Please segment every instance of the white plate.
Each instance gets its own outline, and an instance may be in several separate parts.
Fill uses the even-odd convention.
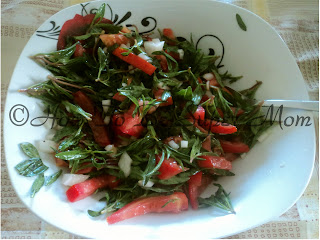
[[[315,152],[315,140],[313,118],[309,113],[300,111],[286,111],[288,118],[285,123],[290,126],[291,116],[296,120],[297,115],[311,118],[311,126],[276,127],[264,142],[256,145],[247,155],[245,159],[234,162],[234,172],[237,176],[224,178],[220,181],[227,191],[230,192],[236,215],[221,216],[212,209],[194,211],[190,210],[179,214],[152,214],[131,219],[108,227],[104,217],[93,219],[86,214],[87,209],[97,209],[101,207],[91,198],[72,204],[68,203],[65,194],[66,188],[62,186],[59,179],[52,187],[45,187],[31,200],[28,195],[33,179],[19,176],[13,167],[25,158],[17,144],[27,141],[33,143],[44,138],[48,130],[43,127],[34,127],[30,125],[32,119],[42,115],[37,100],[16,91],[44,80],[49,73],[27,57],[40,52],[47,52],[55,50],[57,40],[57,32],[66,20],[73,18],[75,14],[85,14],[91,10],[100,6],[102,2],[93,2],[69,7],[56,14],[46,21],[31,38],[19,58],[9,87],[5,112],[4,129],[4,137],[7,166],[12,183],[19,197],[34,213],[49,223],[68,232],[89,238],[138,237],[162,237],[175,236],[192,238],[217,238],[235,234],[264,223],[280,215],[292,206],[301,195],[306,187],[312,172]],[[243,88],[250,86],[258,79],[264,82],[257,94],[258,99],[308,99],[303,78],[293,57],[285,44],[272,27],[259,17],[248,11],[232,5],[211,1],[153,1],[141,0],[137,1],[121,0],[123,1],[111,0],[107,2],[112,9],[112,15],[108,8],[104,17],[114,19],[118,15],[118,22],[124,16],[128,16],[124,24],[136,24],[141,32],[159,28],[172,27],[176,35],[188,38],[192,31],[195,42],[207,33],[216,37],[203,37],[199,45],[206,53],[211,46],[219,56],[224,51],[222,63],[231,73],[245,76],[234,86]],[[11,121],[18,103],[28,108],[29,120],[22,126],[16,126]],[[247,31],[241,30],[236,21],[236,13],[240,14],[247,27]],[[43,155],[44,162],[50,167],[52,172],[56,170],[52,157]],[[15,112],[17,121],[27,117],[27,111],[19,109]],[[210,193],[209,188],[205,194]]]

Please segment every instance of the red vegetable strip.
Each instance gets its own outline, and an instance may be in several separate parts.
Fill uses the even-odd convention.
[[[229,153],[242,153],[249,152],[250,149],[249,146],[244,143],[240,142],[234,142],[222,140],[220,140],[220,143],[222,148],[224,152]]]
[[[131,218],[149,213],[154,213],[169,212],[178,213],[184,210],[188,210],[188,200],[185,194],[181,192],[176,192],[171,195],[165,196],[161,196],[149,197],[138,199],[128,204],[108,217],[107,218],[107,223],[112,224]]]
[[[75,202],[83,199],[93,194],[97,189],[102,188],[108,187],[113,188],[117,186],[118,185],[118,181],[117,181],[115,176],[107,175],[102,175],[104,176],[99,176],[74,185],[69,188],[66,193],[67,197],[70,202]]]
[[[156,69],[157,68],[145,60],[130,52],[128,56],[123,56],[122,53],[124,53],[128,51],[128,50],[118,47],[113,52],[114,55],[118,57],[122,60],[132,65],[137,68],[138,68],[149,75],[152,75]]]
[[[199,158],[202,158],[206,160],[198,160],[197,163],[199,167],[204,168],[214,168],[221,169],[230,170],[232,169],[232,165],[231,162],[230,162],[223,157],[215,156],[199,156]]]

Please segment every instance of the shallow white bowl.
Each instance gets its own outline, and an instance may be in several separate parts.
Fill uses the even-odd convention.
[[[42,115],[38,101],[16,91],[44,80],[49,73],[27,57],[40,52],[47,52],[55,50],[57,39],[57,32],[66,20],[73,18],[75,14],[85,14],[99,7],[102,2],[93,2],[69,7],[56,14],[46,21],[31,38],[22,53],[17,64],[9,87],[5,112],[4,127],[5,152],[9,174],[16,192],[24,203],[37,215],[49,223],[71,233],[90,238],[148,238],[152,237],[165,238],[176,236],[196,239],[205,238],[218,238],[238,233],[271,220],[288,210],[302,194],[308,183],[313,167],[315,148],[315,139],[312,115],[301,111],[286,111],[281,120],[291,116],[296,120],[291,127],[275,127],[269,137],[262,143],[257,144],[247,155],[245,159],[234,162],[233,171],[237,176],[224,178],[219,181],[230,194],[237,215],[222,216],[212,208],[195,211],[190,210],[179,214],[152,214],[131,219],[108,227],[104,217],[93,219],[86,214],[87,209],[98,209],[102,207],[92,197],[73,204],[68,203],[65,194],[66,188],[62,186],[59,179],[53,186],[44,188],[31,200],[28,193],[33,180],[18,175],[13,166],[25,159],[17,144],[27,141],[33,143],[44,138],[48,131],[45,127],[34,127],[30,125],[32,119]],[[242,80],[235,84],[235,88],[244,88],[250,86],[258,79],[264,82],[257,94],[258,99],[308,99],[303,78],[293,57],[285,44],[273,28],[262,19],[248,11],[232,5],[211,1],[156,1],[140,0],[136,1],[122,0],[109,0],[105,17],[113,20],[117,17],[119,22],[123,16],[129,17],[122,24],[136,24],[142,32],[171,27],[177,35],[188,38],[192,32],[195,43],[199,40],[199,45],[206,53],[210,47],[219,55],[223,56],[221,64],[233,74],[244,76]],[[15,126],[12,121],[13,109],[22,108],[16,104],[22,104],[28,109],[29,119],[23,126]],[[297,116],[311,117],[311,126],[295,126],[295,125]],[[41,154],[42,158],[52,172],[57,169],[51,156]],[[247,27],[247,31],[241,30],[236,20],[236,13],[240,14]],[[27,117],[26,112],[18,109],[16,119],[21,120]],[[208,188],[204,195],[209,194],[213,190]]]

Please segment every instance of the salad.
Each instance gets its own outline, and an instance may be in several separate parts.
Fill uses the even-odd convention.
[[[160,37],[155,38],[150,34],[139,34],[137,27],[133,25],[129,28],[113,24],[110,20],[104,18],[105,4],[102,4],[96,13],[84,16],[78,15],[64,23],[61,29],[57,45],[57,51],[37,54],[31,57],[52,73],[47,80],[20,91],[43,101],[46,114],[56,120],[55,133],[53,137],[44,141],[38,150],[53,153],[57,167],[64,169],[48,177],[44,177],[44,173],[48,168],[43,164],[35,147],[28,143],[21,143],[21,148],[31,158],[15,166],[17,170],[23,176],[38,176],[32,187],[32,198],[42,186],[51,184],[62,175],[61,183],[70,187],[66,192],[67,201],[76,202],[100,191],[105,193],[102,199],[106,204],[104,208],[98,211],[88,210],[88,214],[93,217],[108,213],[107,222],[111,224],[148,213],[157,212],[168,212],[177,213],[188,209],[190,204],[192,209],[204,208],[214,206],[223,209],[228,213],[234,213],[229,195],[217,181],[219,177],[232,176],[232,162],[251,149],[259,137],[270,125],[259,119],[261,104],[255,104],[254,95],[261,82],[245,90],[238,91],[226,85],[239,80],[241,76],[233,76],[227,72],[222,73],[216,62],[219,56],[205,54],[195,47],[191,34],[190,40],[176,36],[170,27],[159,31]],[[212,183],[219,189],[207,198],[200,197],[201,193]]]

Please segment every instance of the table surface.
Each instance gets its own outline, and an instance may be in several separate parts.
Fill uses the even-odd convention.
[[[319,20],[319,4],[317,0],[224,0],[223,2],[231,3],[247,9],[259,15],[273,26],[285,41],[296,60],[304,78],[311,100],[319,100]],[[1,0],[1,7],[2,20],[1,27],[1,50],[2,58],[1,65],[2,69],[1,74],[1,113],[3,114],[6,95],[7,90],[15,64],[23,48],[36,29],[48,18],[63,8],[86,1],[78,0]],[[319,239],[319,233],[319,159],[317,151],[314,171],[309,184],[304,193],[294,206],[283,215],[266,224],[227,238],[268,238],[279,239],[283,238],[298,239]],[[60,230],[46,223],[33,214],[24,206],[15,193],[11,185],[6,167],[5,159],[2,144],[1,149],[2,156],[1,163],[1,238],[65,239],[74,239],[79,237]],[[317,147],[319,136],[319,121],[318,114],[314,114],[317,140]]]

